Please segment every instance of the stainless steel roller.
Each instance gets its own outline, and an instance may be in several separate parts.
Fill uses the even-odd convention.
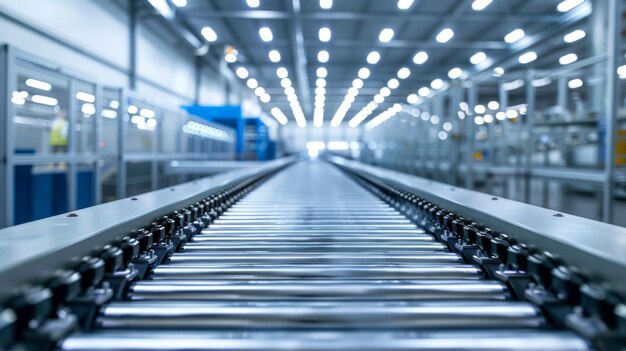
[[[428,233],[335,168],[318,160],[298,163],[277,174],[234,204],[208,227],[197,234],[178,252],[151,272],[151,279],[133,283],[129,286],[126,299],[105,305],[100,311],[94,332],[72,336],[60,345],[65,350],[269,350],[585,350],[590,347],[572,333],[553,330],[538,308],[527,302],[514,301],[504,284],[485,279],[479,267],[467,263]]]

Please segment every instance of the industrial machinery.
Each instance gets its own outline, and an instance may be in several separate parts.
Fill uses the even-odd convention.
[[[331,156],[318,160],[280,159],[249,169],[239,170],[1,231],[0,288],[0,345],[2,349],[65,350],[545,350],[623,350],[626,333],[626,233],[624,229]]]

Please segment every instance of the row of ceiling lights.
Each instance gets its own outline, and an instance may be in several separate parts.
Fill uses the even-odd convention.
[[[394,87],[400,86],[396,78],[390,80],[387,87],[383,87],[370,103],[363,108],[350,122],[350,126],[355,128],[377,108],[385,99]],[[354,81],[343,101],[332,120],[330,124],[336,128],[340,125],[355,99],[362,84],[362,77]],[[314,114],[314,125],[319,127],[323,125],[323,110],[325,102],[325,78],[318,75],[316,82],[316,102]],[[306,125],[306,121],[292,86],[284,87],[298,125],[302,127]],[[269,103],[271,98],[253,77],[247,80],[247,86],[254,90],[261,102]],[[523,29],[517,28],[506,35],[503,40],[509,44],[513,44],[523,39],[526,35]],[[561,12],[567,12],[582,4],[585,0],[563,0],[557,6],[557,10]],[[454,30],[450,28],[444,28],[436,35],[435,40],[440,43],[446,43],[454,37]],[[571,43],[586,37],[586,33],[582,30],[576,30],[564,36],[564,42]],[[208,25],[201,30],[202,35],[208,42],[215,42],[218,38],[217,33]],[[521,64],[527,64],[536,60],[538,56],[533,50],[519,55],[518,60]],[[489,60],[485,52],[478,52],[471,56],[469,60],[472,65],[479,65]],[[396,33],[390,28],[384,28],[379,35],[379,42],[386,43],[391,41]],[[326,26],[319,29],[318,35],[320,42],[329,42],[332,37],[332,30]],[[262,41],[270,43],[273,39],[273,33],[269,27],[263,27],[258,30]],[[473,0],[472,9],[476,11],[482,11],[490,5],[494,0]],[[565,65],[570,64],[578,60],[577,54],[569,53],[559,59],[560,64]],[[428,53],[421,51],[414,55],[413,62],[419,65],[424,64],[428,59]],[[454,67],[448,73],[449,79],[457,79],[462,77],[466,74],[460,67]],[[402,10],[409,10],[413,4],[415,0],[398,0],[397,7]],[[320,63],[327,63],[330,59],[329,51],[321,50],[317,53],[317,58]],[[379,52],[373,51],[367,55],[367,62],[372,65],[378,63],[380,56]],[[271,50],[268,55],[271,62],[277,63],[281,61],[280,51]],[[441,79],[437,79],[431,82],[431,88],[438,90],[447,85]],[[248,78],[248,70],[244,67],[240,67],[235,71],[242,80]],[[333,5],[333,0],[320,0],[319,4],[322,9],[331,9]],[[399,79],[406,79],[411,73],[410,69],[403,67],[398,73]],[[423,87],[418,90],[418,96],[426,97],[430,96],[430,88]],[[421,100],[416,94],[410,94],[407,98],[408,103],[417,103]],[[247,5],[252,8],[260,7],[260,0],[246,0]],[[187,5],[187,0],[172,0],[175,6],[182,7]],[[498,76],[504,73],[503,68],[497,67],[493,74]],[[280,122],[285,120],[276,118]],[[286,81],[284,77],[281,82]]]

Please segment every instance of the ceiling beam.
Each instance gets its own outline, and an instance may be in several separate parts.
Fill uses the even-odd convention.
[[[309,87],[309,80],[306,67],[307,67],[307,61],[305,49],[301,17],[301,13],[300,0],[291,0],[289,8],[291,12],[290,21],[289,19],[291,29],[290,34],[291,47],[295,65],[295,72],[301,99],[303,104],[303,111],[306,115],[310,115],[312,111],[311,95]]]
[[[356,21],[370,21],[394,19],[415,22],[420,22],[441,18],[448,15],[447,13],[422,12],[418,13],[402,12],[383,12],[369,13],[337,12],[334,11],[330,12],[309,12],[300,14],[302,20]],[[237,19],[286,20],[290,18],[290,13],[281,11],[253,10],[229,11],[207,11],[205,8],[183,8],[181,12],[192,19],[230,18]],[[489,13],[480,13],[474,12],[456,19],[457,21],[468,22],[503,21],[516,23],[521,22],[559,23],[560,15],[530,14],[511,14]]]

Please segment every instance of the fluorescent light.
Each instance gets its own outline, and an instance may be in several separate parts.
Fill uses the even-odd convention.
[[[508,109],[505,114],[507,118],[512,119],[519,117],[519,113],[516,110],[512,109]]]
[[[463,72],[460,68],[456,67],[454,68],[452,68],[448,73],[448,77],[451,79],[456,79],[460,78],[463,74]]]
[[[394,33],[393,29],[389,28],[386,28],[382,30],[379,35],[379,41],[385,43],[386,43],[390,42],[393,38],[395,33]]]
[[[387,97],[391,95],[391,91],[388,87],[384,87],[380,89],[380,95],[384,96],[382,97]]]
[[[316,75],[320,78],[326,78],[328,73],[326,68],[322,67],[319,67],[316,72]]]
[[[419,97],[417,94],[411,94],[407,96],[407,102],[410,104],[414,104],[418,103],[420,98]]]
[[[427,53],[424,51],[420,51],[414,55],[413,60],[414,63],[419,65],[423,64],[427,61],[429,57]]]
[[[285,115],[279,108],[275,107],[271,109],[271,113],[274,118],[282,125],[286,125],[288,121],[287,117]]]
[[[620,79],[626,79],[626,65],[621,65],[623,66],[619,66],[617,70],[617,73]]]
[[[448,122],[445,122],[442,127],[444,131],[448,132],[452,130],[453,126],[452,123]]]
[[[139,111],[139,115],[145,118],[155,118],[156,114],[155,111],[152,110],[147,108],[144,108]]]
[[[333,5],[333,0],[320,0],[320,7],[323,9],[331,9]]]
[[[567,43],[572,43],[581,39],[585,38],[586,34],[587,33],[583,30],[576,30],[574,31],[569,33],[564,36],[563,40]]]
[[[254,91],[254,92],[256,96],[260,97],[266,93],[264,88],[260,87],[257,87]]]
[[[529,51],[519,56],[518,61],[522,64],[527,64],[532,62],[536,60],[537,58],[537,54],[533,51]]]
[[[172,10],[166,0],[148,0],[148,1],[163,17],[168,18],[172,18],[173,14]]]
[[[385,99],[382,95],[378,94],[376,94],[373,99],[374,99],[375,102],[379,104],[383,103]]]
[[[402,67],[397,73],[398,78],[403,79],[403,80],[407,78],[411,75],[411,71],[409,68],[405,67]]]
[[[414,0],[399,0],[397,4],[397,7],[402,10],[406,10],[410,8],[414,2]]]
[[[478,52],[476,53],[470,57],[470,61],[473,65],[477,65],[485,61],[487,58],[486,54],[483,52]]]
[[[522,79],[518,79],[510,82],[503,83],[503,89],[506,91],[510,91],[518,89],[524,86],[525,84],[524,80]]]
[[[580,79],[573,79],[568,82],[568,87],[571,89],[575,89],[579,88],[583,86],[583,81]]]
[[[260,101],[264,103],[269,103],[271,100],[271,96],[268,94],[264,94],[260,97]]]
[[[437,42],[441,43],[445,43],[452,39],[454,35],[454,31],[453,30],[449,28],[446,28],[442,30],[436,37]]]
[[[490,110],[494,111],[498,110],[500,106],[499,102],[494,100],[495,101],[490,101],[487,105]]]
[[[247,5],[251,8],[258,8],[260,5],[260,1],[258,0],[246,0]]]
[[[562,65],[567,65],[575,62],[578,60],[578,56],[576,54],[572,53],[559,57],[559,63]]]
[[[117,118],[117,112],[113,110],[105,109],[103,109],[101,113],[101,116],[106,118],[113,119]]]
[[[400,83],[397,79],[393,78],[388,81],[387,86],[391,89],[395,89],[399,87]]]
[[[367,57],[367,61],[368,63],[373,65],[378,63],[379,62],[381,57],[380,53],[376,51],[373,51],[369,53]]]
[[[352,86],[353,87],[356,89],[360,89],[362,88],[364,84],[363,80],[362,80],[358,78],[353,81]]]
[[[431,83],[430,85],[432,89],[437,90],[443,88],[444,84],[443,80],[441,79],[434,79]]]
[[[248,78],[249,74],[248,70],[244,67],[238,67],[235,72],[237,76],[241,79],[245,79]]]
[[[46,96],[40,95],[34,95],[31,97],[31,101],[40,104],[51,106],[55,106],[58,104],[58,100],[54,98]]]
[[[256,89],[258,86],[258,81],[256,79],[252,78],[249,78],[247,82],[247,86],[251,89]]]
[[[177,7],[183,7],[187,6],[188,3],[187,0],[172,0],[172,3]]]
[[[474,106],[474,112],[478,114],[484,114],[486,111],[486,109],[484,105],[479,105],[481,104]]]
[[[501,111],[501,112],[496,113],[496,119],[501,121],[506,119],[506,113]]]
[[[474,0],[472,4],[472,9],[476,11],[481,11],[491,4],[493,0]]]
[[[289,87],[284,88],[284,91],[286,95],[295,95],[295,89],[293,87],[289,86]]]
[[[331,141],[327,143],[327,149],[331,151],[345,151],[349,149],[349,143],[345,141]]]
[[[423,87],[418,90],[418,95],[424,97],[426,97],[430,95],[430,89],[427,87]]]
[[[317,58],[320,63],[327,63],[329,60],[329,55],[328,51],[324,50],[322,50],[318,52]]]
[[[500,76],[504,75],[505,71],[503,67],[497,67],[493,69],[492,75],[496,77],[500,77]]]
[[[269,53],[269,58],[271,62],[276,63],[277,63],[281,61],[281,55],[279,51],[275,50],[271,50]]]
[[[369,69],[365,67],[362,67],[358,72],[358,77],[363,80],[365,80],[369,78],[371,73]]]
[[[111,100],[109,104],[109,107],[113,109],[118,109],[120,105],[119,101],[115,100]]]
[[[237,52],[236,50],[232,52],[228,52],[225,56],[225,61],[229,63],[233,63],[237,61]]]
[[[138,113],[138,107],[134,105],[129,105],[127,109],[127,112],[132,115],[133,115]]]
[[[75,94],[76,99],[85,102],[90,103],[94,103],[95,101],[95,96],[92,94],[84,92],[80,92],[80,91]]]
[[[281,79],[281,86],[286,89],[292,86],[292,83],[290,79],[288,78],[285,78]]]
[[[259,30],[259,34],[261,38],[264,42],[269,42],[273,40],[273,34],[270,28],[268,27],[261,27]]]
[[[483,125],[484,123],[484,118],[481,116],[476,116],[474,119],[474,123],[477,125]]]
[[[45,91],[49,91],[52,89],[52,85],[50,83],[30,78],[32,79],[27,79],[25,82],[26,85],[30,87]]]
[[[94,105],[90,103],[85,103],[87,104],[83,104],[81,108],[81,112],[86,115],[92,115],[96,113],[96,110],[95,105]]]
[[[319,31],[319,40],[323,42],[328,42],[331,40],[332,34],[330,28],[326,27],[322,27]]]
[[[567,12],[582,4],[585,0],[564,0],[557,5],[557,10],[560,12]]]
[[[522,39],[525,35],[525,34],[524,30],[518,28],[512,31],[505,36],[504,39],[505,42],[511,44],[516,42]]]
[[[487,115],[484,115],[483,120],[484,118],[484,122],[488,124],[493,122],[494,120],[494,119],[493,115],[489,114],[485,114]]]
[[[322,78],[318,78],[316,81],[316,87],[320,87],[324,88],[326,85],[326,80]]]
[[[548,85],[551,84],[552,80],[550,77],[543,77],[545,78],[536,79],[532,81],[532,85],[535,87],[543,87]]]
[[[211,42],[215,42],[218,38],[218,37],[216,33],[212,28],[207,26],[207,27],[202,28],[201,33],[201,34],[207,41]]]
[[[279,67],[276,72],[278,77],[278,78],[283,79],[288,77],[288,70],[284,67]]]

